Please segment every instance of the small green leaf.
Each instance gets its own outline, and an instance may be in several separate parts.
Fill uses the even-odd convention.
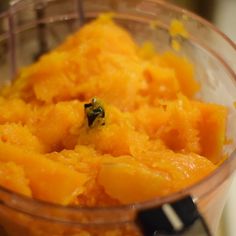
[[[87,118],[88,126],[92,128],[95,127],[104,126],[105,124],[105,111],[102,104],[101,103],[97,98],[93,98],[91,101],[91,103],[85,104],[84,105],[85,113]]]

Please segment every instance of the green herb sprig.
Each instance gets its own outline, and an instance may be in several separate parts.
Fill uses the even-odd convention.
[[[101,102],[96,98],[92,98],[91,103],[85,104],[84,105],[85,112],[87,120],[88,126],[91,128],[102,126],[106,125],[105,124],[105,111],[103,106]]]

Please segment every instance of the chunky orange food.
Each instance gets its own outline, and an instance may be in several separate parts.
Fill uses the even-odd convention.
[[[178,191],[199,181],[212,172],[223,159],[222,149],[225,142],[225,132],[227,113],[226,108],[220,105],[205,103],[194,98],[200,87],[194,76],[194,67],[187,58],[168,52],[163,54],[155,52],[150,42],[141,47],[135,43],[130,34],[106,17],[103,16],[86,25],[78,32],[71,36],[60,46],[44,56],[36,63],[21,70],[15,80],[2,88],[0,100],[0,185],[8,189],[30,197],[64,205],[73,204],[84,206],[106,206],[132,203],[164,196]]]

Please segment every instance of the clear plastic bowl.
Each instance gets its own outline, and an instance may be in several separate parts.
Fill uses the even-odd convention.
[[[76,30],[84,23],[92,19],[101,13],[109,11],[116,12],[116,21],[126,28],[135,38],[137,42],[152,41],[159,51],[171,50],[168,30],[171,20],[176,19],[182,20],[190,36],[188,40],[182,40],[181,54],[186,55],[194,64],[196,68],[196,78],[200,81],[201,90],[198,95],[202,100],[222,104],[229,108],[227,135],[233,142],[224,149],[229,157],[216,171],[199,183],[169,197],[156,199],[148,202],[125,206],[109,208],[95,208],[65,207],[51,204],[27,198],[0,187],[0,227],[1,235],[20,236],[59,236],[63,235],[70,236],[80,236],[97,235],[101,236],[140,235],[139,230],[134,221],[137,211],[151,206],[159,206],[167,202],[175,201],[187,195],[191,195],[212,231],[215,233],[225,201],[236,163],[235,155],[236,139],[236,111],[233,104],[236,99],[236,45],[222,33],[208,22],[189,12],[158,0],[128,1],[110,0],[96,1],[88,0],[84,1],[84,19],[80,14],[78,1],[68,0],[46,0],[42,1],[22,0],[15,0],[9,10],[0,15],[0,78],[2,82],[14,77],[18,69],[33,62],[39,55],[53,48],[65,39],[67,35]],[[149,24],[154,21],[158,22],[158,27],[154,29]]]

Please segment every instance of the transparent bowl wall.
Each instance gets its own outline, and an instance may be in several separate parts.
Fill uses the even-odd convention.
[[[227,133],[229,139],[234,141],[224,149],[230,157],[214,173],[199,183],[171,196],[164,198],[158,198],[149,202],[114,208],[91,209],[87,208],[63,207],[29,199],[1,188],[0,189],[0,229],[1,235],[26,236],[42,236],[49,235],[56,236],[67,235],[80,236],[97,235],[101,236],[140,235],[139,230],[134,221],[137,210],[152,206],[157,206],[180,198],[190,194],[194,199],[199,209],[205,218],[211,230],[215,233],[225,201],[236,163],[234,152],[236,145],[236,112],[233,104],[236,99],[236,46],[224,35],[206,21],[188,12],[157,0],[129,1],[110,0],[96,1],[84,0],[84,18],[82,23],[79,14],[79,6],[78,1],[68,0],[55,0],[41,1],[23,0],[14,2],[8,12],[3,13],[0,17],[0,78],[3,83],[14,78],[20,67],[33,63],[39,54],[56,47],[68,35],[78,29],[80,25],[92,19],[102,12],[112,11],[116,13],[116,21],[129,31],[139,44],[145,41],[152,41],[158,51],[171,50],[168,29],[172,19],[181,19],[190,35],[189,40],[181,40],[182,48],[180,54],[187,56],[194,64],[196,68],[196,77],[201,85],[201,90],[198,96],[202,100],[210,102],[216,102],[227,106],[229,110]],[[158,27],[154,29],[149,25],[153,20],[158,22]]]

